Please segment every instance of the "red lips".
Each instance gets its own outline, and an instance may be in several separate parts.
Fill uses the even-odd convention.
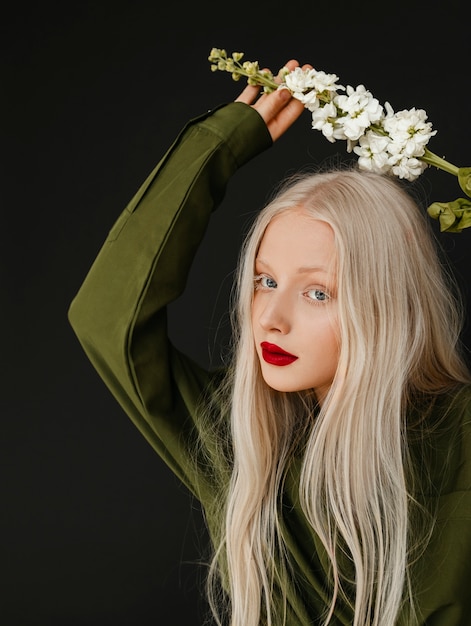
[[[263,359],[268,363],[273,365],[282,366],[288,365],[294,362],[298,357],[291,354],[287,352],[278,346],[267,342],[261,342],[262,353]]]

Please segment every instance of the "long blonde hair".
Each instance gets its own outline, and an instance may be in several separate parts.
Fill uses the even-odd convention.
[[[339,598],[352,605],[355,626],[394,625],[404,603],[413,605],[409,576],[410,554],[416,540],[411,529],[406,410],[413,397],[435,394],[469,378],[460,347],[462,311],[451,273],[444,271],[426,218],[414,200],[397,181],[375,174],[346,169],[301,176],[289,182],[256,217],[241,251],[234,326],[234,359],[225,385],[230,390],[232,465],[226,502],[217,532],[218,542],[209,578],[210,589],[218,571],[227,590],[231,626],[258,626],[262,616],[268,625],[279,625],[285,622],[286,600],[273,607],[273,588],[284,589],[283,580],[290,576],[290,558],[284,543],[280,506],[284,478],[293,453],[303,441],[299,496],[304,515],[322,542],[330,561],[331,604],[325,608],[324,623],[328,625]],[[254,262],[265,229],[275,215],[301,206],[307,214],[332,226],[338,258],[338,303],[341,346],[337,374],[328,395],[318,407],[312,392],[285,394],[270,389],[262,379],[251,327]],[[213,610],[217,614],[215,595],[210,594]]]

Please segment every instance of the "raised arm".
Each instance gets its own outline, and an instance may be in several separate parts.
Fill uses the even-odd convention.
[[[115,223],[69,310],[69,319],[87,355],[115,397],[142,433],[182,480],[190,486],[189,470],[185,466],[185,454],[197,400],[212,376],[175,350],[167,338],[166,305],[182,293],[194,255],[204,235],[210,215],[223,197],[228,180],[239,167],[271,145],[273,140],[267,129],[277,124],[277,137],[282,127],[289,127],[282,111],[289,109],[290,100],[279,91],[263,97],[252,106],[247,106],[247,92],[239,100],[193,120],[187,125]],[[262,106],[268,124],[257,109]],[[251,90],[251,99],[257,95]]]

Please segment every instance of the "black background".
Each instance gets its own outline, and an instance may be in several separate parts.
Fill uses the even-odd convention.
[[[438,132],[428,147],[458,165],[471,165],[469,78],[469,10],[457,2],[442,3],[435,14],[428,4],[350,4],[195,5],[140,3],[64,3],[15,4],[2,19],[1,48],[1,178],[1,286],[2,368],[0,464],[0,624],[7,626],[100,626],[195,625],[203,623],[205,604],[200,598],[204,568],[198,564],[206,541],[198,507],[124,415],[90,366],[66,320],[68,307],[114,220],[187,120],[220,103],[234,99],[240,89],[227,74],[210,72],[207,56],[213,46],[246,52],[246,58],[276,70],[292,57],[339,76],[341,84],[365,84],[381,102],[388,100],[394,109],[423,107]],[[175,342],[205,364],[216,363],[227,339],[228,326],[225,306],[241,235],[246,223],[280,178],[300,167],[339,155],[344,159],[344,144],[331,144],[310,128],[308,113],[285,137],[234,177],[222,208],[215,216],[194,267],[187,294],[173,306],[172,333]],[[439,235],[467,298],[469,289],[470,232]],[[419,182],[425,202],[454,199],[460,195],[455,178],[429,169]],[[471,345],[468,326],[464,342]]]

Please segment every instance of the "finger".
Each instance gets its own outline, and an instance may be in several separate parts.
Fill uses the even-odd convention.
[[[280,112],[280,113],[269,122],[267,126],[273,141],[275,141],[284,134],[287,130],[300,116],[304,110],[304,106],[300,101],[293,98]]]
[[[235,100],[237,102],[242,102],[246,104],[252,104],[257,98],[260,92],[260,87],[252,85],[247,85],[244,89]]]
[[[278,90],[266,96],[263,96],[253,105],[267,124],[287,105],[291,98],[291,93],[286,89],[278,89]]]
[[[291,59],[286,63],[284,67],[286,67],[291,71],[292,71],[297,67],[299,66],[299,62],[295,59]]]
[[[302,113],[305,109],[304,104],[299,100],[295,98],[291,98],[288,102],[285,107],[283,107],[273,120],[274,124],[278,126],[284,127],[283,133]]]
[[[276,77],[275,76],[275,80],[278,84],[282,82],[284,78],[284,71],[286,68],[291,72],[297,67],[299,67],[299,62],[295,59],[291,59],[281,68],[280,69]]]

